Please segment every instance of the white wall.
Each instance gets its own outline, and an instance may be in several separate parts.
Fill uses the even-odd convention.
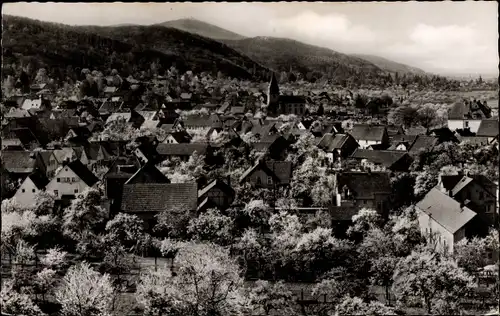
[[[458,129],[463,129],[467,127],[466,121],[467,122],[471,132],[476,133],[477,133],[478,130],[481,123],[481,120],[448,120],[448,128],[452,131],[454,131]]]
[[[435,250],[442,251],[444,250],[450,253],[453,252],[453,248],[455,240],[453,234],[448,231],[442,226],[434,220],[429,217],[425,212],[418,210],[418,220],[419,224],[422,234],[428,238],[428,236],[434,235],[433,238],[436,238],[437,249]]]
[[[14,196],[14,197],[19,204],[23,207],[29,207],[34,205],[35,203],[35,197],[36,195],[39,191],[29,177],[27,177],[16,192]]]
[[[88,185],[81,180],[71,169],[65,166],[60,171],[49,183],[46,188],[46,191],[53,194],[58,198],[61,198],[62,195],[76,195],[83,192],[84,190],[88,188]],[[62,178],[71,178],[72,181],[74,177],[74,182],[63,182]],[[60,182],[56,182],[58,178],[61,179]],[[58,190],[57,194],[53,191]],[[75,190],[79,190],[76,193]]]
[[[365,149],[372,145],[382,144],[381,143],[381,141],[362,140],[357,140],[359,145],[360,145],[360,148]]]

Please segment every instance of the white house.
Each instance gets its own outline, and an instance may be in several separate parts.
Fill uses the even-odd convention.
[[[14,196],[15,200],[23,207],[29,207],[34,205],[36,201],[36,195],[40,192],[44,190],[49,181],[44,174],[38,171],[36,171],[28,175],[16,192]]]
[[[374,145],[388,145],[389,139],[386,127],[381,125],[356,124],[352,128],[351,134],[358,143],[361,148],[364,149],[368,148]]]
[[[64,196],[74,196],[82,192],[86,189],[93,186],[99,179],[79,160],[75,160],[62,166],[53,179],[48,184],[46,187],[46,191],[55,195],[56,199],[60,199]]]
[[[448,111],[448,128],[452,131],[459,129],[469,129],[473,133],[477,133],[481,124],[482,120],[486,119],[491,117],[491,110],[485,105],[479,102],[470,102],[466,101],[457,103]]]

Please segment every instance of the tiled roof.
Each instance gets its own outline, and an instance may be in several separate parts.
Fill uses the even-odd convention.
[[[452,192],[452,196],[456,196],[457,192],[458,193],[470,183],[473,182],[473,179],[469,177],[465,176],[460,179],[460,180],[454,187],[451,192]]]
[[[330,133],[326,133],[321,139],[318,144],[318,147],[321,148],[326,151],[330,152],[336,149],[341,149],[347,140],[350,136],[347,134],[339,134],[333,135]]]
[[[373,150],[357,148],[352,155],[351,158],[360,159],[365,159],[376,164],[379,164],[387,168],[393,166],[394,164],[409,154],[403,151],[379,150]]]
[[[170,144],[161,143],[155,148],[159,155],[166,156],[190,156],[196,151],[198,154],[203,155],[207,152],[208,147],[208,143],[192,143]]]
[[[170,181],[156,166],[151,163],[147,163],[136,171],[126,182],[126,184],[151,183],[170,183]]]
[[[454,199],[443,193],[436,188],[432,188],[421,201],[416,204],[416,205],[421,211],[425,213],[451,233],[454,233],[460,229],[472,219],[477,214],[465,206],[461,207],[460,202],[455,201]]]
[[[355,124],[350,134],[357,140],[383,141],[382,140],[383,136],[386,129],[385,126],[371,125],[359,124]]]
[[[413,153],[417,152],[422,149],[430,149],[434,147],[438,143],[438,139],[437,138],[432,136],[428,136],[418,135],[417,139],[415,141],[408,152]]]
[[[153,120],[154,117],[157,113],[157,111],[137,111],[137,113],[141,115],[146,121],[151,120]]]
[[[36,162],[31,152],[27,151],[5,151],[5,150],[1,152],[2,163],[4,167],[7,172],[16,173],[30,173],[34,171]]]
[[[346,185],[353,193],[356,198],[374,198],[374,195],[378,193],[383,194],[390,194],[392,191],[389,173],[385,172],[345,172],[337,174],[337,184],[340,189]]]
[[[207,185],[202,189],[198,191],[198,198],[202,197],[213,188],[216,187],[220,188],[223,191],[230,195],[234,195],[235,193],[231,186],[222,181],[217,179],[218,180],[214,180]]]
[[[179,143],[188,143],[191,141],[191,137],[186,131],[182,130],[183,131],[174,131],[169,134]]]
[[[240,178],[240,182],[244,181],[247,176],[251,175],[255,171],[260,169],[267,173],[269,176],[273,176],[277,180],[279,180],[280,184],[288,184],[292,176],[292,163],[288,161],[276,161],[272,160],[266,161],[259,160],[256,164],[248,169],[244,173]]]
[[[476,134],[477,136],[494,137],[498,136],[499,134],[499,123],[497,119],[493,120],[482,120],[480,124],[479,128]]]
[[[197,206],[197,183],[178,183],[158,184],[154,183],[140,184],[128,184],[124,185],[122,199],[121,209],[125,212],[132,212],[136,213],[143,212],[158,212],[170,210],[196,210]]]

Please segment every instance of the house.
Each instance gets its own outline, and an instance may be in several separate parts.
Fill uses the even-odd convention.
[[[369,146],[376,145],[387,146],[388,148],[389,143],[389,139],[386,127],[381,125],[355,124],[352,129],[350,133],[358,143],[360,146],[360,148],[368,148]]]
[[[332,205],[339,207],[354,207],[358,209],[365,208],[371,208],[376,210],[385,217],[389,209],[392,191],[390,176],[388,172],[352,172],[344,172],[336,174],[336,184],[333,202]]]
[[[34,151],[36,162],[37,160],[37,165],[41,167],[38,168],[44,173],[46,177],[51,178],[54,174],[54,173],[60,165],[60,164],[53,150],[40,150],[35,152]]]
[[[7,173],[14,178],[21,178],[23,179],[34,171],[38,169],[39,170],[43,170],[44,165],[40,165],[40,161],[37,161],[36,156],[33,152],[25,151],[2,151],[1,155],[3,167],[6,173]]]
[[[17,139],[22,145],[22,147],[28,150],[33,150],[42,147],[42,144],[31,128],[25,127],[14,128],[10,129],[10,132],[6,135],[7,137],[3,136],[7,139]]]
[[[16,150],[23,151],[26,149],[25,148],[19,138],[9,138],[3,139],[2,137],[1,142],[1,150]]]
[[[146,163],[132,175],[128,178],[125,184],[151,183],[170,183],[170,181],[154,164],[150,163]]]
[[[88,139],[92,136],[92,132],[89,130],[87,126],[77,126],[79,127],[74,127],[69,130],[67,134],[64,138],[64,141],[72,144],[76,144],[81,145],[88,142]]]
[[[418,135],[417,137],[411,146],[409,150],[410,155],[411,154],[415,154],[422,150],[432,149],[434,146],[438,145],[438,138],[431,136]]]
[[[177,144],[190,143],[192,138],[191,137],[185,130],[178,130],[174,131],[170,131],[162,142],[162,143],[169,144]]]
[[[113,96],[115,97],[110,97],[103,101],[98,111],[100,116],[107,116],[113,113],[117,112],[121,110],[124,104],[124,101],[122,97],[118,96]]]
[[[209,141],[213,141],[216,140],[219,135],[220,134],[222,133],[224,129],[221,127],[213,127],[209,129],[206,135],[206,139]]]
[[[124,184],[121,207],[121,211],[130,214],[136,215],[144,220],[147,229],[153,228],[156,222],[155,217],[158,213],[165,211],[180,211],[187,212],[196,211],[198,196],[197,184],[195,182],[191,183],[148,183]]]
[[[394,150],[373,150],[357,148],[354,152],[350,157],[359,161],[363,167],[370,167],[373,165],[389,170],[394,171],[404,172],[408,171],[411,164],[413,160],[407,152],[400,151]]]
[[[421,201],[416,204],[416,208],[418,215],[418,221],[422,234],[429,237],[429,242],[433,243],[437,249],[451,253],[453,253],[454,245],[465,238],[469,238],[475,235],[474,220],[477,214],[469,208],[436,188],[432,188]]]
[[[438,143],[451,142],[457,143],[460,141],[457,137],[458,133],[456,133],[460,130],[456,130],[455,132],[451,131],[448,127],[444,127],[442,128],[434,129],[429,131],[427,135],[435,137],[438,139]]]
[[[476,136],[481,137],[487,137],[489,143],[493,142],[493,140],[498,139],[499,133],[499,121],[496,119],[493,119],[489,120],[482,120],[478,129],[476,133]]]
[[[35,99],[27,98],[26,98],[22,104],[20,109],[27,110],[31,110],[38,111],[51,108],[50,107],[50,101],[45,99],[44,100],[41,96]]]
[[[108,98],[110,98],[115,95],[118,91],[118,88],[113,86],[106,86],[103,91],[104,96]],[[113,81],[111,80],[110,80],[111,82]]]
[[[235,197],[235,191],[230,187],[230,182],[226,183],[218,179],[212,181],[202,189],[198,191],[198,211],[205,210],[209,205],[213,205],[222,211],[226,210],[232,203]]]
[[[335,161],[339,159],[344,159],[352,155],[352,154],[359,146],[355,139],[349,134],[338,134],[334,135],[330,133],[326,133],[320,140],[318,144],[318,147],[327,153],[327,156],[331,162]]]
[[[175,158],[179,158],[183,161],[188,161],[195,151],[199,155],[209,155],[211,151],[211,146],[207,143],[193,143],[169,144],[161,143],[156,147],[156,151],[162,160]]]
[[[63,165],[46,187],[46,191],[55,195],[56,199],[60,199],[64,196],[75,196],[88,188],[92,187],[98,182],[98,178],[79,160],[75,160]]]
[[[415,135],[408,135],[400,134],[392,137],[391,141],[391,145],[388,149],[388,150],[392,150],[409,151],[412,146],[417,138],[419,136]]]
[[[206,129],[207,130],[213,127],[222,128],[222,121],[219,115],[215,114],[207,116],[200,115],[190,116],[184,119],[180,122],[183,128],[187,130],[188,132],[193,131]]]
[[[482,120],[486,119],[491,118],[491,109],[485,104],[481,103],[481,101],[466,101],[455,103],[448,113],[448,126],[451,131],[454,131],[458,129],[469,129],[473,133],[477,133]]]
[[[85,164],[91,166],[96,165],[102,166],[113,159],[113,154],[108,152],[105,147],[100,143],[91,142],[93,143],[88,143],[83,146],[83,149],[88,162]]]
[[[103,176],[105,187],[105,197],[110,200],[120,198],[122,190],[121,189],[126,181],[130,179],[141,167],[140,163],[137,158],[133,157],[117,157],[111,164],[107,172]]]
[[[16,192],[14,196],[15,200],[23,207],[33,207],[36,203],[36,197],[39,192],[44,191],[46,186],[49,182],[48,178],[41,171],[35,171],[29,175],[28,175]]]
[[[292,114],[297,115],[306,115],[306,100],[304,96],[286,95],[280,95],[278,83],[273,72],[272,74],[268,89],[267,102],[267,113],[271,116],[288,115]]]
[[[479,215],[479,217],[486,225],[493,226],[496,219],[497,210],[496,199],[497,185],[485,176],[481,175],[462,174],[460,173],[455,175],[440,175],[439,182],[437,188],[455,200],[462,203]]]
[[[273,188],[276,186],[285,186],[289,184],[292,176],[292,163],[288,161],[259,160],[256,164],[245,171],[238,181],[241,183],[249,181],[254,187]]]

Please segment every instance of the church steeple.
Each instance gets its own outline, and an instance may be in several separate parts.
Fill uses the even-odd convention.
[[[271,79],[269,85],[269,89],[268,94],[271,95],[279,95],[279,88],[277,80],[274,72],[272,72],[271,77]]]
[[[268,111],[271,113],[276,110],[279,98],[279,88],[277,80],[275,76],[274,71],[271,75],[271,79],[269,84],[267,98],[267,103]]]

